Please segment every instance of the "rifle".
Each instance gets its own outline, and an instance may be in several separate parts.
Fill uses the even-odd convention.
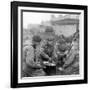
[[[72,43],[72,42],[78,37],[74,36],[71,42],[71,45]],[[67,52],[67,56],[69,54],[71,50],[73,45],[70,46],[72,47],[70,48],[68,54]],[[75,34],[78,34],[76,31]]]

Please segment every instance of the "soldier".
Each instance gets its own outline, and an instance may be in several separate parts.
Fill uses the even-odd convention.
[[[72,46],[67,58],[67,59],[63,67],[65,68],[65,73],[68,74],[79,74],[79,37],[77,37],[78,35],[78,33],[76,33],[76,37],[75,35],[72,41],[71,46]],[[68,72],[67,73],[67,71],[68,71]]]
[[[43,61],[50,61],[48,62],[52,61],[52,59],[54,52],[54,46],[53,39],[49,38],[51,39],[47,39],[45,44],[42,46],[43,50],[42,49],[41,57]]]
[[[56,45],[55,50],[57,57],[57,66],[60,71],[64,70],[63,69],[63,66],[66,58],[67,56],[68,51],[67,46],[65,40],[59,40],[58,42],[57,40],[55,47]]]
[[[45,45],[43,46],[43,50],[40,56],[43,63],[44,62],[48,62],[45,64],[46,63],[42,64],[46,66],[46,68],[44,68],[44,70],[46,73],[46,75],[55,75],[56,73],[56,68],[54,54],[54,45],[53,40],[54,39],[51,38],[47,39]]]
[[[24,53],[27,49],[26,56],[26,57],[24,61],[23,72],[23,76],[25,77],[38,76],[44,76],[45,74],[42,68],[44,67],[41,66],[38,56],[40,55],[37,53],[40,53],[40,46],[41,38],[38,36],[34,36],[32,39],[32,45],[25,47],[24,48]]]

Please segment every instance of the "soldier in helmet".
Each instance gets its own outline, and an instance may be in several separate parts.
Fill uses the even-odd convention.
[[[25,47],[23,49],[24,50],[24,53],[26,51],[26,54],[25,53],[26,57],[24,58],[25,60],[24,60],[24,66],[23,66],[23,75],[22,75],[23,77],[32,77],[32,76],[44,76],[45,74],[44,72],[43,69],[42,69],[43,67],[41,65],[39,60],[39,53],[40,53],[40,50],[42,50],[40,49],[40,42],[41,42],[41,38],[39,36],[33,36],[33,38],[32,38],[32,45],[29,45],[29,46]],[[26,50],[27,50],[27,51]]]

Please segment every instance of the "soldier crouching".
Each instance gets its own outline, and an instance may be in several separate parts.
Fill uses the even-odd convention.
[[[44,67],[40,64],[39,55],[41,51],[39,50],[41,50],[40,47],[41,38],[38,36],[34,36],[32,39],[32,45],[30,45],[26,47],[24,47],[24,51],[23,51],[24,53],[26,49],[27,51],[26,52],[26,56],[23,62],[22,71],[22,77],[28,77],[41,76],[45,76],[45,73],[42,68]]]
[[[57,41],[55,46],[55,50],[57,57],[57,68],[61,71],[63,71],[63,66],[65,62],[67,55],[68,51],[66,47],[67,47],[66,44],[67,43],[63,40],[59,40],[61,41]]]
[[[56,67],[54,55],[54,43],[52,38],[48,38],[47,40],[46,38],[46,42],[43,46],[43,51],[40,56],[42,60],[43,64],[46,68],[42,69],[45,71],[46,75],[56,75]]]

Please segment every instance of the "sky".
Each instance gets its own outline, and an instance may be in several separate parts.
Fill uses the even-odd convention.
[[[26,28],[28,27],[28,24],[39,24],[43,21],[49,21],[50,19],[52,14],[50,13],[42,13],[28,12],[24,12],[23,15],[23,27]],[[57,16],[61,14],[53,14],[57,17]]]
[[[43,21],[49,21],[51,19],[51,15],[54,15],[56,17],[60,16],[58,15],[66,16],[66,14],[62,14],[48,13],[43,13],[29,12],[23,12],[23,26],[26,30],[30,25],[31,24],[39,24]],[[65,26],[55,27],[57,35],[58,33],[59,35],[62,31],[62,35],[63,34],[66,36],[72,35],[76,30],[76,26],[67,26],[69,25]]]

